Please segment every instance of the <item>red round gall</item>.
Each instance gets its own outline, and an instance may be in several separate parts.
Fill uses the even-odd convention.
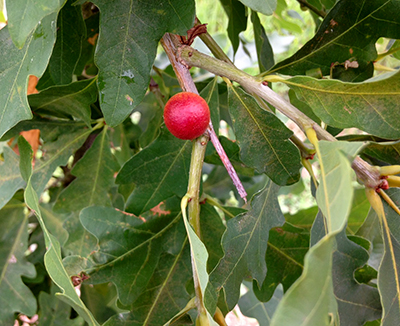
[[[210,118],[210,111],[207,102],[197,94],[189,92],[181,92],[171,97],[165,105],[164,114],[164,120],[167,128],[177,138],[185,140],[192,140],[202,135],[206,130],[209,124]]]

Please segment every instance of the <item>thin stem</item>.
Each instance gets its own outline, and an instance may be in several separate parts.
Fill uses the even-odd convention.
[[[327,13],[321,10],[320,10],[309,3],[305,0],[297,0],[302,6],[306,7],[312,11],[316,14],[323,18],[325,18]]]
[[[202,167],[206,150],[206,146],[208,142],[208,137],[203,135],[195,140],[193,143],[191,159],[189,174],[189,180],[187,194],[190,200],[188,204],[188,208],[189,222],[192,226],[195,232],[201,240],[200,219],[200,214],[199,193],[202,174]]]

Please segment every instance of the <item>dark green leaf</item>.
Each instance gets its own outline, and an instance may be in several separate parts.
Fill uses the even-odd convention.
[[[200,228],[202,236],[202,240],[206,246],[209,256],[207,264],[207,270],[210,271],[215,267],[223,255],[223,251],[221,245],[221,239],[223,234],[226,229],[222,222],[221,218],[213,206],[211,206],[208,204],[201,205],[200,220]]]
[[[229,108],[232,116],[235,133],[240,149],[241,158],[246,165],[256,168],[261,173],[265,173],[276,183],[280,185],[291,184],[297,182],[299,178],[300,160],[299,150],[287,139],[292,136],[292,132],[273,114],[263,110],[259,107],[254,99],[239,88],[229,87]]]
[[[75,0],[69,0],[62,9],[59,14],[57,21],[57,39],[49,63],[48,70],[54,84],[59,85],[68,84],[72,82],[72,79],[76,66],[81,55],[81,48],[85,38],[86,30],[85,24],[83,20],[81,6],[72,6],[71,4]]]
[[[4,162],[0,163],[0,208],[2,208],[13,196],[17,190],[23,188],[26,184],[22,178],[20,173],[18,164],[19,160],[18,155],[13,152],[9,147],[3,147]]]
[[[223,237],[222,243],[225,255],[210,275],[210,281],[217,290],[224,289],[229,308],[232,309],[239,299],[239,291],[240,285],[244,277],[250,275],[261,284],[265,277],[267,269],[265,261],[265,254],[268,244],[268,233],[271,228],[282,225],[284,221],[277,199],[278,186],[277,186],[269,180],[264,189],[254,196],[252,200],[252,208],[246,213],[241,214],[231,219],[227,223],[227,229]]]
[[[55,326],[59,325],[72,326],[84,326],[84,321],[80,316],[74,319],[70,319],[71,309],[68,305],[57,298],[55,288],[56,288],[53,284],[51,294],[44,292],[40,292],[39,297],[39,301],[40,309],[39,314],[40,326]]]
[[[0,56],[2,59],[0,62],[0,87],[1,91],[0,96],[0,137],[8,130],[18,122],[22,120],[30,119],[32,116],[26,96],[27,92],[27,81],[29,75],[41,76],[45,70],[51,53],[55,38],[55,12],[44,18],[38,26],[34,33],[27,39],[25,46],[21,49],[16,48],[10,37],[8,27],[3,28],[0,32]],[[20,9],[22,6],[18,9],[19,18],[21,14]]]
[[[396,109],[400,107],[400,73],[395,73],[384,79],[380,78],[373,82],[368,82],[356,84],[339,82],[335,80],[317,79],[309,77],[295,77],[285,81],[296,93],[297,97],[309,105],[317,116],[323,121],[331,126],[341,128],[356,127],[369,133],[376,136],[389,139],[396,139],[400,137],[400,128],[394,123],[400,119],[400,110]]]
[[[375,43],[379,37],[396,38],[400,38],[399,19],[398,13],[400,9],[400,3],[396,0],[379,0],[366,2],[362,0],[343,0],[336,3],[324,20],[315,36],[296,53],[291,57],[279,63],[271,69],[271,72],[277,72],[288,75],[305,75],[308,70],[320,68],[324,75],[330,74],[331,64],[336,62],[343,63],[347,60],[358,62],[359,66],[364,67],[375,59],[377,55]]]
[[[36,33],[43,25],[47,23],[47,16],[52,16],[51,27],[55,28],[55,19],[56,15],[63,5],[66,0],[50,0],[45,3],[36,0],[32,1],[20,0],[7,0],[7,5],[8,27],[10,31],[10,34],[14,43],[18,48],[22,48],[25,42],[29,43],[30,41],[29,36],[34,29],[38,26]]]
[[[333,255],[333,281],[335,297],[338,303],[338,308],[341,325],[357,325],[362,326],[367,321],[372,321],[380,318],[382,313],[379,294],[378,290],[371,286],[364,284],[359,284],[354,278],[354,273],[356,269],[364,265],[367,261],[369,256],[366,250],[348,239],[343,230],[336,238],[337,247]]]
[[[177,232],[176,225],[181,219],[180,215],[169,218],[163,217],[154,219],[145,223],[139,218],[130,214],[122,212],[110,207],[101,207],[93,206],[84,209],[79,216],[83,226],[97,238],[99,249],[93,253],[93,259],[97,265],[89,271],[91,282],[95,284],[108,282],[112,282],[116,285],[119,295],[119,300],[126,305],[133,303],[144,291],[153,274],[163,250],[164,236],[172,228],[177,236],[184,231]]]
[[[70,116],[83,120],[90,127],[91,110],[89,105],[96,101],[97,96],[96,78],[93,79],[80,81],[64,86],[53,86],[37,94],[33,94],[28,97],[29,103],[35,113],[42,114],[47,114],[69,118]]]
[[[33,278],[37,275],[34,266],[26,260],[25,253],[28,247],[28,216],[24,212],[25,205],[19,201],[13,200],[0,211],[0,294],[0,324],[5,326],[14,324],[14,312],[26,314],[32,317],[36,312],[36,300],[34,296],[27,286],[21,281],[21,276],[25,276],[29,278]]]
[[[186,1],[174,0],[166,2],[160,0],[146,2],[135,0],[121,0],[113,2],[106,0],[98,0],[93,2],[99,7],[101,13],[100,26],[100,34],[96,51],[95,60],[99,70],[98,86],[100,93],[100,104],[107,123],[111,126],[115,126],[122,122],[131,113],[133,108],[140,103],[144,96],[150,80],[149,74],[156,55],[158,42],[166,31],[183,35],[192,27],[195,9],[193,0]]]
[[[299,229],[287,224],[282,228],[277,228],[270,230],[269,237],[268,247],[266,255],[267,274],[260,290],[255,287],[254,290],[255,294],[260,301],[266,302],[270,300],[279,284],[283,285],[284,291],[287,291],[294,282],[299,278],[303,271],[304,257],[308,250],[310,238],[309,234],[302,229]]]
[[[127,206],[127,210],[139,215],[155,206],[164,200],[174,195],[183,197],[186,192],[190,162],[191,142],[179,140],[167,131],[166,127],[162,127],[162,132],[154,142],[137,154],[122,167],[117,177],[116,182],[120,184],[135,183],[136,187],[128,201]]]
[[[114,184],[114,175],[119,167],[112,155],[110,149],[110,143],[107,134],[107,128],[104,128],[102,132],[97,136],[93,144],[81,159],[76,163],[71,172],[76,177],[69,186],[62,191],[54,207],[55,210],[64,213],[78,211],[86,207],[96,205],[111,206],[111,201],[108,193],[110,189]]]
[[[233,47],[234,52],[235,54],[239,46],[239,33],[246,30],[247,24],[246,7],[241,3],[237,0],[220,0],[221,3],[228,17],[229,21],[227,29],[229,38],[231,42]]]
[[[264,28],[261,24],[258,15],[255,11],[251,11],[251,20],[253,24],[254,35],[257,52],[258,63],[260,72],[263,72],[271,68],[274,64],[274,57],[273,50],[266,34]]]
[[[260,302],[254,294],[251,287],[245,295],[241,297],[238,304],[243,315],[254,318],[258,320],[260,326],[269,326],[273,315],[283,295],[283,291],[281,286],[278,286],[273,294],[272,298],[266,303]]]

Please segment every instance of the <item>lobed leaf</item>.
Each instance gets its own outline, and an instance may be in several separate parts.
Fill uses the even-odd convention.
[[[90,282],[94,284],[109,282],[113,282],[117,288],[119,299],[124,305],[132,304],[145,290],[158,264],[160,256],[164,250],[163,244],[170,232],[174,232],[178,236],[183,233],[178,227],[178,223],[181,219],[180,215],[165,216],[153,219],[145,223],[139,218],[131,214],[119,211],[110,207],[91,206],[81,211],[80,218],[84,227],[98,239],[98,249],[91,254],[96,265],[85,272],[90,273]],[[179,237],[174,241],[179,241]]]
[[[268,234],[271,228],[282,225],[284,221],[277,199],[278,186],[269,180],[263,189],[253,197],[251,208],[247,213],[243,213],[231,219],[227,223],[227,229],[223,237],[222,241],[224,252],[224,256],[210,275],[210,281],[217,291],[224,289],[226,295],[226,299],[229,309],[232,309],[239,299],[239,291],[240,285],[244,277],[250,275],[260,284],[261,284],[265,277],[267,269],[265,261],[265,254],[268,244]]]
[[[24,276],[33,279],[36,275],[36,271],[34,265],[28,262],[25,256],[25,252],[28,247],[28,215],[24,213],[25,205],[17,200],[11,200],[0,212],[0,314],[0,324],[5,326],[14,324],[14,313],[20,313],[32,316],[36,313],[37,306],[35,297],[28,287],[24,284],[20,277]]]

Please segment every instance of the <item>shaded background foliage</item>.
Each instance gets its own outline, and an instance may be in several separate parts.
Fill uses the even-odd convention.
[[[321,142],[321,153],[315,166],[321,187],[316,192],[302,168],[300,151],[291,140],[294,123],[245,92],[239,85],[228,85],[202,69],[191,69],[199,91],[209,104],[213,123],[219,133],[221,142],[249,195],[250,203],[244,206],[212,145],[208,144],[203,171],[201,218],[202,240],[209,255],[204,270],[208,279],[205,295],[206,308],[213,314],[217,307],[226,315],[237,303],[244,314],[257,319],[260,325],[308,325],[396,325],[400,323],[399,216],[385,203],[388,232],[380,232],[379,222],[349,164],[356,154],[377,165],[399,164],[400,48],[400,0],[315,0],[303,1],[268,0],[172,1],[98,0],[94,2],[50,0],[44,5],[41,1],[6,0],[8,25],[0,30],[0,272],[0,325],[11,325],[17,320],[38,315],[40,325],[162,325],[181,312],[194,295],[189,239],[182,220],[179,201],[186,193],[192,143],[174,138],[162,123],[163,106],[167,99],[182,89],[158,42],[166,32],[184,35],[194,24],[195,16],[208,25],[208,31],[239,68],[260,78],[275,73],[291,76],[282,83],[273,83],[271,87],[336,137],[340,142]],[[192,310],[172,324],[193,324],[197,313]],[[400,203],[399,191],[395,187],[388,192],[395,203]],[[193,47],[210,54],[204,43],[197,39]],[[5,22],[5,7],[0,1],[0,20]]]

